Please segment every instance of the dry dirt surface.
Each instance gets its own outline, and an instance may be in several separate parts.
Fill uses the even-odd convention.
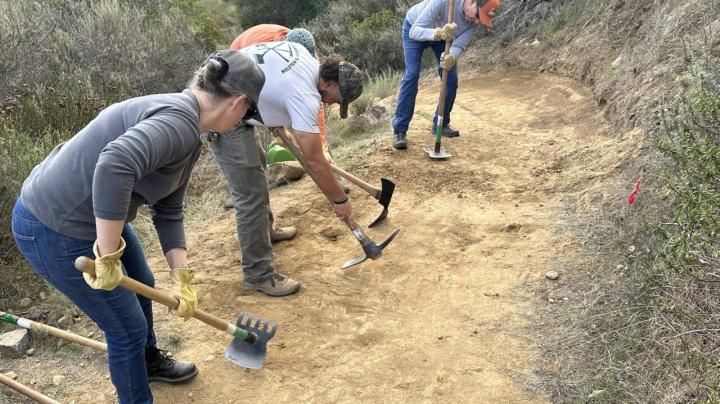
[[[199,271],[197,286],[202,295],[201,308],[230,321],[242,310],[279,322],[279,332],[269,345],[265,368],[251,371],[235,366],[222,357],[230,338],[194,320],[185,323],[156,307],[157,332],[161,341],[171,335],[181,339],[176,357],[196,361],[201,372],[188,386],[152,385],[158,403],[311,402],[545,402],[549,399],[526,390],[537,365],[537,353],[530,350],[528,323],[533,304],[541,302],[531,286],[542,281],[560,257],[566,261],[576,255],[579,243],[564,231],[564,200],[602,186],[628,153],[633,153],[640,141],[632,133],[612,138],[590,92],[572,81],[554,76],[517,73],[494,73],[472,77],[463,75],[451,124],[462,132],[459,138],[443,141],[452,158],[446,161],[431,161],[422,149],[431,146],[430,124],[440,85],[434,79],[420,90],[406,152],[392,149],[389,135],[361,149],[344,168],[379,185],[380,176],[392,177],[398,185],[385,223],[367,232],[378,243],[398,227],[402,231],[380,258],[343,271],[341,263],[362,253],[351,233],[334,217],[322,195],[308,178],[272,191],[272,207],[281,224],[298,226],[298,238],[275,245],[277,270],[303,283],[299,295],[275,299],[241,288],[240,256],[232,212],[223,212],[204,225],[188,230],[191,260]],[[97,403],[98,396],[89,387],[101,379],[103,398],[111,399],[113,390],[104,370],[94,378],[73,380],[64,391],[64,399]],[[381,211],[380,205],[356,187],[351,194],[357,221],[365,226]],[[150,249],[151,265],[157,269],[158,288],[167,288],[168,276],[158,251]]]

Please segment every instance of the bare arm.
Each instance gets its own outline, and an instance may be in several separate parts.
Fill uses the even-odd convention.
[[[113,253],[117,251],[120,245],[120,240],[123,228],[125,224],[123,220],[107,220],[96,217],[96,228],[98,248],[101,256]]]
[[[319,134],[299,131],[295,131],[294,136],[300,148],[309,170],[311,170],[318,186],[336,202],[341,202],[346,200],[347,196],[338,184],[333,174],[329,163],[323,154],[321,140]]]
[[[187,250],[183,248],[173,248],[165,254],[168,264],[171,269],[176,268],[184,268],[188,267]]]

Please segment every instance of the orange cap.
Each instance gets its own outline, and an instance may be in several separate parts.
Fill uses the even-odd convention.
[[[481,6],[479,14],[480,20],[482,24],[490,28],[492,25],[493,18],[489,16],[489,12],[490,13],[500,7],[500,0],[487,0],[485,4]],[[475,1],[481,1],[477,0]]]

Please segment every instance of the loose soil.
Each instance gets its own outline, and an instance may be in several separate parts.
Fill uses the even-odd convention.
[[[397,186],[386,223],[367,232],[378,243],[399,227],[402,232],[379,259],[343,271],[342,263],[363,253],[349,231],[335,217],[314,184],[307,178],[272,191],[272,208],[280,223],[299,227],[297,239],[275,245],[277,269],[303,284],[299,295],[274,299],[243,289],[233,212],[221,212],[203,225],[188,230],[190,256],[199,273],[197,286],[202,295],[201,307],[220,317],[233,320],[241,309],[281,323],[278,334],[270,343],[265,368],[251,371],[235,366],[222,357],[229,337],[195,321],[182,322],[156,307],[157,333],[161,341],[179,341],[176,357],[197,362],[201,373],[191,384],[179,386],[152,385],[157,403],[206,402],[331,402],[370,401],[393,402],[443,401],[450,402],[547,402],[549,398],[530,391],[539,353],[530,350],[529,320],[533,305],[543,301],[533,291],[548,270],[558,270],[557,260],[572,261],[580,243],[563,230],[569,217],[562,214],[567,199],[601,188],[628,154],[637,152],[639,134],[611,137],[591,93],[571,80],[549,75],[517,73],[493,73],[471,77],[463,75],[451,124],[462,132],[459,138],[442,140],[453,157],[446,161],[431,161],[422,149],[432,146],[431,119],[439,88],[436,79],[420,90],[406,152],[392,149],[389,135],[370,142],[343,166],[354,174],[378,183],[381,176],[393,177]],[[30,357],[3,362],[2,370],[16,370],[19,382],[37,381],[34,387],[66,402],[89,403],[112,400],[114,396],[102,355],[76,349],[79,359],[54,358],[54,373],[70,375],[62,388],[52,386],[47,366]],[[357,221],[367,226],[381,210],[380,204],[356,187],[351,195]],[[152,248],[148,252],[160,288],[168,287],[168,274],[160,252]]]

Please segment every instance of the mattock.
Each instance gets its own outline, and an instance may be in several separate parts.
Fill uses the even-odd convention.
[[[347,217],[344,221],[360,244],[366,256],[349,260],[344,263],[342,268],[345,269],[361,263],[368,259],[374,260],[380,257],[384,248],[395,238],[401,229],[394,230],[388,238],[378,245],[373,241],[351,217]],[[284,143],[290,150],[300,163],[305,170],[313,179],[317,183],[315,175],[311,170],[309,170],[302,154],[299,148],[286,132],[284,128],[281,127],[277,128],[272,128],[272,132],[278,137],[282,139]],[[332,198],[323,191],[323,193],[331,204],[333,203]],[[376,219],[374,223],[382,219]]]

